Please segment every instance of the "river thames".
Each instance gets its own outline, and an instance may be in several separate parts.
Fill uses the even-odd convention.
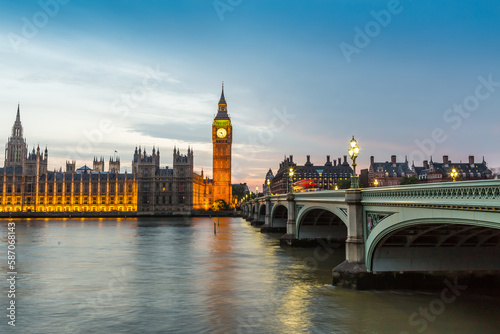
[[[464,286],[452,289],[456,282],[443,283],[443,291],[427,292],[403,291],[356,291],[331,287],[331,268],[343,261],[345,254],[343,248],[328,251],[322,248],[296,249],[279,247],[279,234],[262,234],[242,218],[220,218],[214,234],[214,218],[178,218],[105,219],[49,219],[13,220],[16,224],[16,327],[9,326],[7,314],[9,285],[5,279],[2,284],[2,319],[0,333],[381,333],[499,333],[499,298],[474,294]],[[7,274],[7,221],[3,221],[1,270]]]

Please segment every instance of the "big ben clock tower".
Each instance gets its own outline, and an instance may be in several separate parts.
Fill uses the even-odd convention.
[[[220,100],[218,104],[218,111],[213,123],[212,128],[213,156],[213,189],[214,201],[221,199],[225,201],[227,204],[231,205],[232,192],[231,173],[231,159],[232,137],[232,128],[231,121],[227,112],[227,104],[224,95],[224,86],[222,86],[222,92]]]

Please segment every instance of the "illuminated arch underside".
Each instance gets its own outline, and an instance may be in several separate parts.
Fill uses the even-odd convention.
[[[456,224],[421,224],[406,227],[395,231],[384,237],[378,244],[373,255],[372,266],[372,271],[449,271],[472,270],[500,270],[500,230],[488,227]]]
[[[277,205],[274,211],[272,219],[272,227],[286,227],[286,224],[288,216],[288,209],[283,205]]]
[[[298,234],[300,239],[319,238],[345,241],[347,237],[347,228],[343,221],[336,215],[330,211],[319,209],[312,209],[304,215],[299,225],[299,232]]]

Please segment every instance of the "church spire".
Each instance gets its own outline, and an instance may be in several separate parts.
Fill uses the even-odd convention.
[[[4,167],[22,167],[28,155],[28,150],[25,139],[23,137],[23,129],[20,118],[20,105],[18,104],[16,119],[12,127],[12,133],[7,145],[6,150]]]
[[[17,113],[16,118],[16,123],[19,122],[20,124],[20,104],[18,103]]]
[[[221,96],[219,101],[219,105],[223,104],[226,105],[227,105],[226,100],[225,102],[224,91],[224,82],[222,82],[222,91]]]
[[[22,138],[23,136],[23,130],[20,118],[20,106],[18,102],[17,114],[16,115],[16,119],[12,128],[12,137],[17,137]]]
[[[215,119],[219,119],[220,120],[224,119],[229,120],[229,116],[227,110],[227,105],[224,94],[224,82],[222,82],[222,90],[220,99],[218,105],[218,111],[216,116]]]

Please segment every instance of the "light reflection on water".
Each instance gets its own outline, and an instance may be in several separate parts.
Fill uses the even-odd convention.
[[[403,333],[416,333],[423,327],[408,323],[410,315],[429,305],[439,294],[420,294],[405,292],[358,292],[331,287],[331,269],[345,258],[344,249],[337,249],[329,256],[321,249],[300,249],[280,248],[278,236],[262,234],[240,218],[221,218],[214,235],[214,218],[169,218],[165,219],[102,219],[16,220],[18,275],[16,301],[18,318],[16,329],[19,333]],[[425,333],[497,333],[500,324],[496,314],[499,304],[497,299],[464,294],[426,325]],[[0,333],[13,332],[5,319],[0,324]],[[1,255],[5,260],[6,238],[2,232]],[[0,270],[7,272],[6,261],[1,261]],[[0,296],[3,306],[7,303],[6,292]],[[7,292],[5,279],[0,287]],[[1,226],[6,232],[6,223]]]

